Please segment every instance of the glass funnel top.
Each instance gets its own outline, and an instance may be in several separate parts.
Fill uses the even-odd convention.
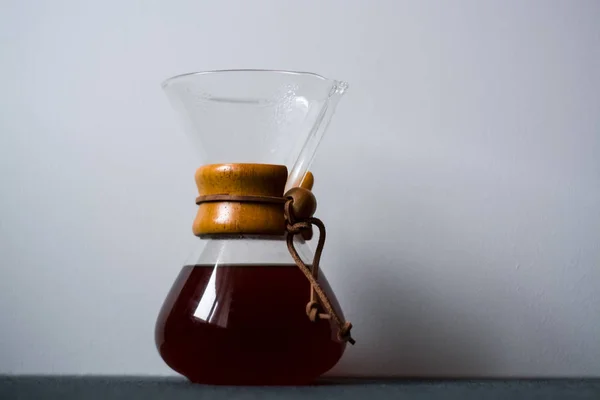
[[[226,70],[186,74],[171,78],[163,83],[163,87],[184,125],[200,158],[200,164],[229,163],[257,163],[286,165],[293,179],[301,179],[308,168],[339,99],[347,87],[346,83],[324,78],[316,74],[285,71],[251,70]]]

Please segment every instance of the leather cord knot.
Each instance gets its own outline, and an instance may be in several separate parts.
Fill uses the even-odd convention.
[[[311,224],[307,222],[299,222],[292,224],[288,223],[286,227],[287,232],[290,234],[294,235],[299,234],[303,231],[311,229]]]
[[[350,322],[346,321],[342,327],[340,329],[338,333],[338,339],[343,341],[347,341],[353,345],[355,344],[355,340],[351,337],[350,332],[352,328],[352,324]]]
[[[307,304],[306,308],[306,312],[311,322],[316,322],[319,318],[319,304],[315,301],[309,301]]]
[[[321,312],[321,307],[319,303],[316,301],[312,300],[307,303],[306,310],[306,312],[308,317],[311,322],[315,322],[323,319],[327,320],[331,318],[329,314]]]

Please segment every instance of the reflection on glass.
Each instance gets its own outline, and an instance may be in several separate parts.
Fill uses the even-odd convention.
[[[217,266],[213,270],[203,294],[194,313],[194,317],[207,322],[211,323],[211,318],[218,303],[216,295],[216,278]]]

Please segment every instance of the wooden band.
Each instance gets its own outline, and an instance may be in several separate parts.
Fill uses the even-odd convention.
[[[284,235],[286,228],[283,207],[286,199],[283,197],[288,174],[287,168],[283,165],[232,163],[204,165],[196,171],[195,177],[199,196],[195,199],[198,206],[197,214],[193,224],[193,233],[197,236],[232,235],[257,235],[280,236]],[[307,173],[301,185],[310,191],[314,180],[312,173]]]
[[[280,236],[285,233],[285,222],[283,210],[284,201],[282,198],[288,176],[287,167],[281,165],[233,163],[204,165],[197,170],[195,176],[199,196],[196,200],[198,207],[197,213],[193,226],[193,231],[196,236],[231,235],[259,235]]]

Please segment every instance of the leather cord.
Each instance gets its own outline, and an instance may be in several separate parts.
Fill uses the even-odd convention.
[[[328,319],[333,318],[338,327],[338,339],[349,342],[354,346],[355,342],[350,333],[353,325],[347,321],[343,321],[334,309],[327,295],[323,290],[317,281],[318,277],[320,259],[324,247],[326,236],[326,231],[323,223],[320,219],[312,217],[299,221],[295,221],[292,209],[293,199],[288,198],[284,207],[284,211],[287,222],[286,229],[288,233],[286,237],[286,241],[288,249],[297,266],[309,281],[311,285],[310,301],[307,305],[306,310],[309,319],[314,322],[320,319]],[[299,255],[294,245],[293,240],[294,236],[301,233],[305,229],[310,229],[311,225],[317,226],[319,230],[319,239],[311,267],[313,268],[308,268]],[[319,303],[315,297],[315,293],[328,313],[319,313]]]
[[[196,204],[199,205],[206,202],[224,202],[228,201],[233,202],[266,203],[282,204],[286,202],[286,199],[282,197],[266,196],[237,195],[218,194],[211,195],[199,196],[196,199]]]

